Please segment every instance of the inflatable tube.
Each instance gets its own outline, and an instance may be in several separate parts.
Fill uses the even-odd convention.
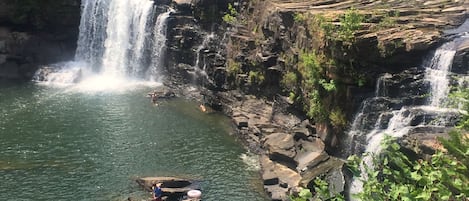
[[[200,198],[202,194],[201,191],[197,190],[191,190],[187,192],[187,196],[190,198]]]

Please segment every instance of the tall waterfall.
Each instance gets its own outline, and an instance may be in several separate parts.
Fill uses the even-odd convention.
[[[361,147],[358,145],[352,148],[355,152],[378,153],[381,149],[380,145],[385,135],[396,137],[401,137],[416,130],[424,128],[440,129],[453,126],[455,117],[458,111],[454,109],[445,108],[445,104],[450,90],[450,72],[457,45],[456,41],[451,41],[442,45],[433,53],[431,58],[423,63],[423,69],[417,69],[409,70],[399,75],[394,76],[390,74],[385,74],[378,79],[376,86],[375,96],[364,101],[361,107],[360,112],[356,115],[348,135],[355,140],[364,142],[365,145]],[[355,194],[362,191],[363,184],[362,181],[367,179],[367,177],[353,179],[350,189],[350,194]],[[373,166],[370,155],[363,157],[363,165],[369,166]],[[425,89],[428,89],[428,93],[425,93]]]
[[[47,67],[37,73],[37,80],[53,82],[57,81],[62,82],[86,82],[90,83],[91,77],[95,81],[100,80],[101,83],[92,83],[95,84],[106,84],[119,85],[119,83],[128,83],[129,80],[144,81],[155,81],[158,77],[158,69],[161,64],[162,55],[166,40],[166,21],[172,11],[168,11],[157,16],[156,10],[157,10],[153,0],[82,0],[82,13],[79,31],[79,36],[74,64],[67,64],[58,69],[56,65]],[[69,69],[73,69],[77,73],[73,79],[58,79],[63,74],[71,78]]]

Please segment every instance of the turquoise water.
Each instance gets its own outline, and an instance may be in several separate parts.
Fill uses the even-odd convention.
[[[135,179],[144,176],[173,176],[200,179],[204,200],[237,200],[262,201],[266,200],[258,172],[254,164],[242,159],[246,152],[231,134],[230,121],[220,114],[205,114],[200,112],[195,103],[179,99],[160,102],[159,106],[153,106],[145,95],[152,89],[145,87],[137,87],[131,90],[116,92],[97,92],[89,93],[68,88],[55,88],[29,83],[14,83],[0,82],[0,200],[126,200],[129,196],[141,201],[151,196],[136,184]]]

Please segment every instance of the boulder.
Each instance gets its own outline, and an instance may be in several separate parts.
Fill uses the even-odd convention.
[[[329,185],[329,191],[331,195],[331,196],[339,194],[345,190],[345,178],[343,172],[341,168],[335,168],[331,170],[326,177],[326,180]]]
[[[247,117],[243,116],[236,116],[232,117],[233,120],[235,125],[239,128],[248,127],[249,123],[248,125],[249,119]]]
[[[264,189],[266,192],[270,197],[272,201],[284,201],[289,200],[288,195],[287,197],[288,189],[289,188],[285,188],[279,185],[274,185],[270,186],[265,186]]]
[[[263,145],[271,155],[274,154],[278,154],[286,157],[291,158],[295,157],[296,153],[294,147],[295,145],[293,137],[291,134],[283,133],[273,133],[265,137]]]
[[[325,149],[325,145],[323,141],[319,138],[315,137],[309,137],[308,139],[304,140],[302,139],[297,142],[299,149],[304,151],[315,152],[323,152]]]
[[[263,154],[260,158],[260,163],[262,170],[262,177],[266,186],[273,185],[280,185],[286,187],[284,188],[298,186],[299,182],[300,182],[301,176],[295,171],[282,164],[275,162],[269,159],[269,157]]]
[[[333,157],[329,157],[329,159],[320,163],[304,172],[301,173],[301,178],[300,185],[303,186],[308,186],[308,184],[318,176],[325,174],[329,172],[334,169],[341,169],[345,162],[343,160]]]
[[[299,154],[296,160],[297,160],[298,163],[297,170],[299,172],[309,171],[307,170],[314,167],[318,164],[328,159],[329,159],[329,155],[324,152],[308,152]]]

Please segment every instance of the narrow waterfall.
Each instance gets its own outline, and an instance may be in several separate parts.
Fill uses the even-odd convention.
[[[210,33],[204,37],[202,44],[199,45],[196,51],[196,60],[195,65],[196,71],[200,71],[201,74],[205,76],[207,76],[205,71],[206,69],[206,64],[204,60],[203,63],[202,68],[200,68],[201,53],[208,45],[211,40],[215,37],[214,33]]]
[[[153,40],[153,46],[151,54],[152,54],[151,65],[155,68],[149,68],[147,74],[148,75],[146,78],[152,81],[156,81],[158,79],[157,75],[159,70],[158,68],[162,65],[163,61],[163,56],[165,51],[166,35],[166,28],[167,30],[166,24],[167,20],[170,15],[175,10],[169,9],[168,11],[162,14],[157,17],[156,24],[153,31],[154,35]]]
[[[456,52],[455,47],[455,42],[453,41],[445,44],[437,49],[433,57],[430,62],[429,66],[426,70],[426,77],[430,83],[431,89],[430,100],[429,105],[435,107],[440,107],[447,97],[450,88],[449,83],[448,74],[451,69],[453,58]]]
[[[39,81],[54,82],[69,82],[73,83],[84,82],[98,84],[117,85],[128,82],[128,80],[143,81],[155,81],[159,77],[158,69],[161,64],[166,40],[166,25],[167,19],[172,11],[165,12],[160,14],[156,13],[156,6],[153,0],[82,0],[82,13],[76,50],[75,61],[68,64],[59,65],[55,64],[40,69],[36,74],[35,80]],[[62,74],[72,78],[65,79],[59,78]]]
[[[364,152],[369,153],[379,153],[381,149],[381,142],[385,135],[396,137],[401,137],[423,128],[439,130],[449,127],[454,126],[455,121],[458,111],[454,109],[446,108],[445,105],[450,89],[450,72],[453,59],[458,44],[453,40],[442,45],[433,53],[431,59],[423,62],[422,69],[411,69],[397,75],[385,74],[378,79],[376,86],[375,96],[364,101],[361,106],[360,112],[356,115],[348,135],[354,141],[363,142],[362,146],[358,143],[351,146],[352,152],[360,154]],[[364,177],[362,178],[355,178],[352,182],[350,188],[350,194],[355,194],[361,192],[363,184],[362,181],[368,179]],[[373,167],[370,155],[363,157],[363,165]]]

